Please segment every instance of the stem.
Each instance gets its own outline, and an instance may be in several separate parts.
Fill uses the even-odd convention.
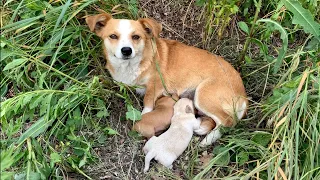
[[[253,35],[255,24],[256,26],[256,23],[258,16],[259,13],[261,8],[262,0],[259,0],[258,4],[257,2],[256,5],[256,9],[254,19],[250,29],[249,36],[246,40],[244,45],[244,49],[242,51],[240,55],[240,57],[236,64],[236,68],[237,67],[240,69],[244,61],[244,58],[245,56],[250,43],[250,41]]]
[[[23,51],[12,45],[8,45],[10,44],[7,45],[13,48],[19,52],[21,52],[21,54],[23,54],[28,57],[27,60],[39,65],[46,69],[51,70],[63,76],[68,78],[73,81],[81,85],[81,86],[85,86],[86,84],[82,82],[81,82],[74,78],[56,69],[52,67],[40,60],[39,61],[37,57],[34,57],[28,54]]]

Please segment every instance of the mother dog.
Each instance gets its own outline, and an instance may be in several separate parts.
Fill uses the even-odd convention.
[[[230,127],[236,124],[236,119],[241,119],[245,113],[248,105],[245,89],[241,78],[238,72],[227,62],[222,58],[212,54],[204,50],[189,46],[176,41],[159,38],[159,34],[162,30],[162,25],[151,19],[145,18],[136,20],[118,19],[113,19],[110,14],[104,13],[87,17],[86,21],[91,31],[95,32],[103,41],[103,47],[105,56],[107,60],[106,66],[112,76],[115,80],[130,85],[140,85],[145,87],[144,106],[142,113],[153,111],[155,100],[165,92],[164,84],[168,92],[174,92],[181,96],[190,93],[194,94],[194,103],[196,108],[202,113],[212,118],[216,123],[216,128],[212,131],[212,123],[203,123],[197,133],[204,134],[210,132],[202,142],[202,145],[209,145],[221,136],[218,129],[219,125]]]

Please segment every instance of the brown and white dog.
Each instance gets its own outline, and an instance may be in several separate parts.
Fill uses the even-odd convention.
[[[218,127],[221,125],[228,127],[235,125],[236,119],[240,119],[245,115],[248,103],[244,86],[241,78],[238,72],[227,62],[222,58],[210,53],[207,51],[183,44],[176,41],[159,38],[159,34],[162,30],[162,25],[151,19],[145,18],[136,20],[118,19],[113,19],[111,15],[105,13],[86,17],[86,21],[91,31],[95,32],[103,41],[104,54],[107,60],[106,66],[114,80],[130,85],[140,85],[145,87],[144,105],[143,114],[152,111],[154,108],[155,100],[164,93],[165,89],[162,80],[169,92],[174,92],[183,97],[184,94],[194,92],[194,102],[196,109],[213,119],[216,123],[216,128],[200,143],[203,145],[211,144],[220,135]],[[204,130],[210,131],[210,128],[203,127]],[[201,132],[200,134],[209,133],[207,132]],[[206,126],[208,123],[200,125]]]
[[[141,120],[134,124],[133,129],[134,130],[138,131],[139,133],[145,137],[150,138],[155,135],[159,132],[165,130],[170,126],[171,122],[171,117],[172,119],[174,108],[173,110],[174,105],[178,99],[178,96],[174,94],[172,97],[168,96],[160,97],[155,103],[155,107],[153,111],[143,114]]]

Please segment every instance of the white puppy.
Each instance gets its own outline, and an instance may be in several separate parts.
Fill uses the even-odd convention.
[[[184,151],[188,146],[189,142],[190,142],[193,135],[194,130],[200,128],[200,120],[195,118],[194,111],[193,102],[186,98],[181,98],[174,106],[174,114],[171,120],[171,124],[168,130],[164,133],[158,137],[154,136],[148,140],[143,149],[144,153],[146,154],[145,161],[145,165],[144,172],[148,171],[150,162],[153,158],[166,167],[171,168],[173,161],[177,159]]]

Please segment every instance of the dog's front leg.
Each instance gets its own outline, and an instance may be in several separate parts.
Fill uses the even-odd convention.
[[[143,114],[150,112],[153,110],[155,103],[156,100],[162,95],[164,90],[160,82],[160,85],[153,84],[149,86],[146,87],[146,92],[144,98],[144,107],[142,113]]]

